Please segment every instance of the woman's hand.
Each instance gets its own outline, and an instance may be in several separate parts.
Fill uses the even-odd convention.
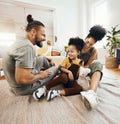
[[[74,78],[73,75],[71,71],[69,71],[68,74],[68,76],[71,81],[75,79]]]

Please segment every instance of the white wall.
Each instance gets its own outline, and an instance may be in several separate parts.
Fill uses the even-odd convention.
[[[93,10],[95,4],[98,3],[105,1],[107,2],[107,20],[108,20],[106,25],[103,26],[108,30],[111,30],[111,27],[116,25],[119,24],[120,26],[120,17],[119,19],[120,13],[120,0],[87,0],[85,4],[87,5],[86,12],[87,17],[85,18],[87,18],[86,25],[86,32],[84,33],[88,33],[87,32],[91,26],[95,25],[94,14],[94,10],[93,12],[94,8]],[[98,51],[98,56],[99,56],[98,58],[101,62],[102,63],[104,64],[105,62],[105,58],[106,52],[103,48],[99,48]],[[103,12],[103,20],[105,19],[104,14]],[[106,41],[102,41],[100,42],[104,42]]]
[[[88,32],[90,27],[94,25],[94,23],[92,23],[92,16],[93,18],[92,10],[93,4],[97,1],[101,1],[99,0],[13,0],[17,2],[17,1],[25,3],[28,3],[36,5],[40,5],[51,7],[56,9],[55,18],[55,34],[58,38],[58,42],[57,43],[60,48],[61,48],[68,43],[68,39],[73,36],[79,36],[83,38],[85,38]],[[110,29],[110,27],[116,25],[116,24],[120,24],[120,20],[119,15],[120,9],[119,4],[120,6],[120,0],[106,0],[108,4],[108,15],[109,19],[108,24],[108,29]]]
[[[108,22],[106,28],[109,29],[112,27],[110,26],[114,26],[118,24],[120,25],[120,17],[119,19],[120,13],[120,0],[86,0],[88,1],[84,4],[87,4],[88,8],[86,11],[88,12],[86,12],[87,16],[87,20],[86,25],[87,23],[87,29],[89,29],[93,24],[94,26],[94,22],[93,17],[94,19],[93,14],[94,13],[93,10],[94,4],[95,4],[101,1],[102,3],[102,1],[106,1],[107,3],[107,9],[108,17],[107,15],[108,19],[107,18]],[[104,21],[104,18],[103,19]]]
[[[79,17],[80,13],[80,9],[79,8],[80,4],[80,0],[14,0],[17,1],[33,4],[36,5],[41,5],[55,8],[56,10],[55,21],[56,19],[56,29],[55,33],[58,38],[58,41],[59,47],[62,47],[68,43],[68,39],[73,36],[79,36],[81,34],[80,29],[80,27],[79,27],[81,23],[80,16]]]
[[[118,24],[120,25],[120,0],[107,0],[108,4],[108,11],[109,23],[108,21],[109,25],[109,29],[111,26],[114,26]]]

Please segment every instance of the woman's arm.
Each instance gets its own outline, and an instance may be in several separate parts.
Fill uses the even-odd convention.
[[[97,50],[95,49],[94,48],[89,59],[87,63],[84,67],[89,67],[92,62],[98,58]]]

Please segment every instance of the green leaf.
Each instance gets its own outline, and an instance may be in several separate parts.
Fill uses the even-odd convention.
[[[106,37],[108,38],[105,40],[108,40],[108,43],[104,46],[103,46],[105,49],[108,48],[109,52],[110,57],[111,56],[115,56],[115,50],[116,48],[120,48],[120,34],[119,36],[120,32],[120,29],[118,29],[118,25],[117,25],[113,27],[111,27],[111,31],[108,31]]]
[[[111,32],[109,30],[107,33],[111,34]]]
[[[120,34],[120,30],[119,30],[115,32],[117,33],[115,34]]]
[[[110,43],[109,41],[106,45],[106,47],[110,45]]]

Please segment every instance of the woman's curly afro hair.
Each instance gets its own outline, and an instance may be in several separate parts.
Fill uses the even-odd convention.
[[[89,33],[87,37],[87,38],[92,37],[94,38],[96,42],[100,40],[102,40],[102,38],[106,35],[106,31],[104,27],[103,29],[103,27],[99,25],[97,25],[93,26],[89,31]]]

